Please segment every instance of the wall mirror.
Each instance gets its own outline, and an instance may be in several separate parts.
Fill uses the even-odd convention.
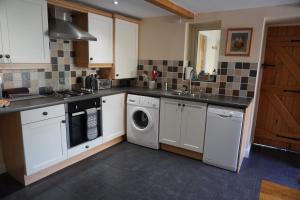
[[[220,22],[214,22],[216,23],[200,24],[189,24],[189,51],[188,55],[189,65],[191,68],[186,68],[186,74],[187,74],[186,78],[189,79],[189,74],[193,67],[195,73],[193,75],[192,80],[198,81],[202,81],[215,82],[216,78],[217,71],[219,58],[220,42],[221,38]]]

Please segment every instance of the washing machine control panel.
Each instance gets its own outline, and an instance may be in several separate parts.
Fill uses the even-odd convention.
[[[141,96],[140,103],[141,106],[143,106],[157,108],[159,107],[159,100],[158,98],[154,98],[150,97]]]
[[[129,94],[127,99],[127,103],[130,104],[139,106],[144,107],[160,108],[159,107],[159,98],[147,97],[148,96],[133,95]]]

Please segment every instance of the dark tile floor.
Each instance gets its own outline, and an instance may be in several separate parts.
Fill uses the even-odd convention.
[[[25,188],[14,181],[7,175],[0,176],[0,197],[6,195],[5,199],[35,199],[42,200],[46,199],[57,200],[63,199],[66,200],[71,199],[75,200],[82,199],[86,200],[93,199],[131,199],[133,200],[138,199],[142,200],[151,199],[198,199],[221,199],[236,200],[247,199],[251,200],[258,199],[261,179],[266,179],[292,187],[297,188],[296,176],[300,174],[300,155],[281,151],[254,146],[252,149],[250,158],[246,160],[240,173],[238,174],[203,164],[202,162],[162,151],[157,151],[145,148],[124,142],[120,144],[59,172]]]

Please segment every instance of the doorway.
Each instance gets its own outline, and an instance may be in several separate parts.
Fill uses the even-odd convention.
[[[266,46],[264,58],[263,71],[260,96],[257,117],[256,128],[254,138],[255,143],[266,145],[283,149],[300,152],[300,25],[295,25],[291,26],[283,26],[269,27],[267,31]]]

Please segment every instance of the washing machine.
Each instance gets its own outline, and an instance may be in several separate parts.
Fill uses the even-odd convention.
[[[147,147],[155,149],[159,149],[159,144],[158,140],[159,136],[159,112],[160,102],[158,98],[137,95],[133,95],[129,94],[127,98],[127,138],[128,142]]]

